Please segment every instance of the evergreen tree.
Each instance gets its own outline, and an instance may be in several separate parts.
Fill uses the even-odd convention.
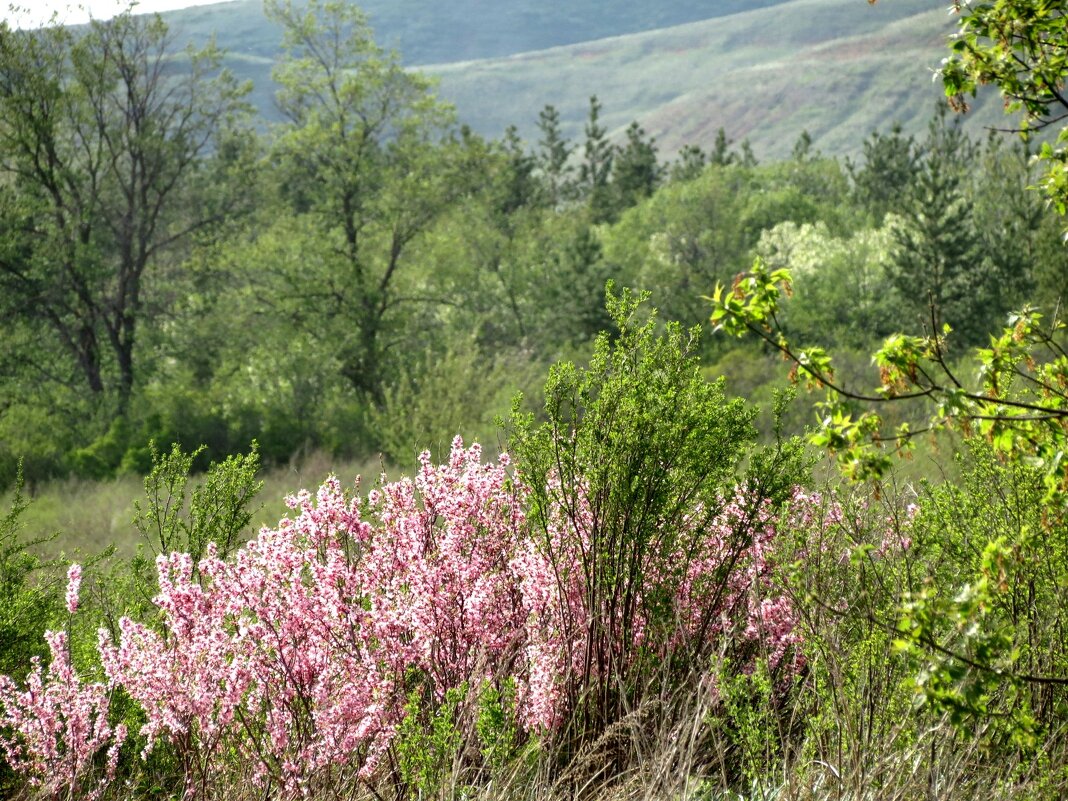
[[[603,258],[602,247],[593,230],[587,225],[583,225],[565,245],[560,266],[560,275],[569,277],[566,284],[557,283],[556,289],[561,293],[553,299],[559,325],[556,335],[561,341],[584,342],[593,340],[600,332],[611,328],[612,321],[605,304],[605,287],[612,274],[610,268]]]
[[[544,180],[547,205],[554,208],[569,198],[572,188],[570,176],[571,168],[568,162],[574,147],[561,133],[559,112],[553,105],[546,105],[539,114],[538,127],[542,137],[539,141],[539,150],[535,160]]]
[[[500,203],[500,210],[506,217],[523,207],[538,201],[539,189],[535,176],[537,165],[537,158],[527,152],[515,126],[507,127],[502,144],[507,160],[508,171],[506,192]]]
[[[662,169],[658,163],[655,137],[647,137],[643,128],[635,121],[627,128],[625,144],[617,149],[613,163],[612,180],[618,202],[618,211],[636,204],[639,200],[651,196],[659,184],[662,176]]]
[[[793,146],[792,155],[792,160],[799,162],[804,162],[816,158],[820,155],[813,147],[813,139],[807,130],[803,130]]]
[[[611,217],[612,205],[609,189],[609,182],[612,171],[614,149],[607,137],[607,130],[600,122],[601,105],[595,94],[590,99],[589,115],[585,128],[584,158],[579,171],[579,183],[582,194],[589,206],[594,221],[603,221]]]
[[[737,155],[731,152],[729,148],[733,141],[728,139],[724,127],[719,127],[717,131],[713,149],[709,159],[710,163],[720,166],[724,166],[733,163],[737,160]]]
[[[704,151],[699,146],[687,144],[680,150],[676,161],[670,167],[670,179],[674,182],[682,182],[692,180],[700,175],[704,170],[709,160]]]
[[[889,273],[894,285],[922,322],[935,324],[936,332],[947,322],[956,332],[955,341],[974,345],[992,326],[984,314],[997,290],[984,269],[968,191],[968,178],[975,156],[975,145],[961,130],[959,124],[948,125],[943,113],[932,121],[924,149],[923,161],[904,204],[898,209],[902,221],[894,230],[895,246]]]
[[[741,154],[739,162],[743,167],[751,169],[758,165],[758,161],[753,152],[751,144],[747,138],[741,142]]]
[[[863,162],[859,166],[847,160],[846,165],[853,183],[853,192],[856,202],[872,216],[876,224],[880,224],[888,211],[892,209],[907,192],[919,169],[920,154],[913,136],[903,136],[900,123],[895,123],[889,134],[872,133],[863,145]]]

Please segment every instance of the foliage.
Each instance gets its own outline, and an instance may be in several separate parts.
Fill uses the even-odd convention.
[[[579,165],[577,188],[580,194],[588,202],[594,222],[600,222],[609,218],[611,213],[611,204],[608,187],[613,167],[615,152],[607,137],[608,130],[599,122],[602,107],[600,102],[594,94],[590,97],[588,118],[584,129],[585,137],[582,160]]]
[[[55,590],[47,576],[43,574],[48,566],[34,552],[37,547],[53,539],[55,535],[27,539],[20,530],[24,524],[21,519],[30,503],[23,494],[23,482],[21,471],[17,477],[9,509],[0,520],[0,640],[3,644],[0,654],[0,675],[12,675],[20,679],[28,668],[32,656],[40,656],[42,634],[59,612]]]
[[[156,557],[155,576],[143,552],[96,574],[105,557],[79,556],[63,592],[26,528],[21,482],[0,531],[0,740],[5,744],[3,792],[62,796],[337,797],[637,797],[780,798],[1047,797],[1063,796],[1064,715],[1064,387],[1068,370],[1057,316],[1027,307],[987,341],[984,328],[1032,292],[1052,307],[1068,264],[1057,220],[1025,187],[1042,179],[1028,148],[975,142],[937,116],[928,135],[874,134],[856,164],[820,154],[827,141],[811,124],[788,162],[760,164],[721,129],[710,152],[689,147],[672,166],[657,158],[663,140],[591,101],[585,141],[569,142],[564,113],[545,107],[539,143],[527,147],[514,128],[490,142],[457,125],[428,82],[373,42],[366,18],[341,2],[289,3],[268,4],[286,39],[275,70],[284,125],[256,132],[235,117],[191,163],[159,225],[175,238],[145,264],[136,324],[135,378],[120,405],[121,368],[101,358],[105,400],[86,398],[71,355],[34,327],[44,302],[21,306],[0,347],[0,477],[15,478],[18,452],[29,451],[29,487],[48,474],[148,473],[135,525]],[[265,462],[283,463],[307,447],[399,462],[427,445],[412,479],[381,480],[364,498],[332,480],[291,500],[293,514],[249,541],[260,451],[229,457],[256,437]],[[62,227],[26,177],[9,180],[0,258],[32,267],[44,300],[63,303]],[[869,494],[806,488],[809,463],[800,442],[786,438],[813,409],[784,395],[760,412],[728,396],[727,388],[769,402],[779,354],[795,360],[794,380],[829,389],[814,441],[837,452],[847,476],[880,478]],[[96,28],[3,36],[2,62],[17,66],[35,53],[94,76]],[[516,464],[449,438],[462,431],[492,442],[500,400],[562,354],[541,397],[511,417]],[[74,254],[103,288],[120,279],[121,240],[96,218]],[[934,455],[949,439],[920,437],[921,429],[969,437],[971,454],[954,464],[919,459],[907,471],[941,478],[909,484],[889,459],[894,448]],[[21,85],[64,104],[56,141],[66,155],[84,97],[40,73]],[[716,323],[761,335],[743,347],[684,328],[708,314],[697,294],[718,282]],[[195,59],[159,41],[166,86],[177,92]],[[667,323],[626,294],[604,292],[608,277],[652,292]],[[878,390],[856,391],[861,355],[877,344]],[[929,303],[936,323],[915,337],[894,331]],[[122,194],[105,180],[93,202],[111,210]],[[69,484],[71,515],[90,516]],[[115,163],[136,157],[128,141]]]
[[[1016,461],[1002,467],[990,447],[974,444],[967,459],[967,468],[959,483],[935,488],[922,501],[908,533],[911,542],[940,549],[945,573],[916,581],[904,598],[898,629],[900,647],[913,651],[925,666],[916,678],[919,692],[934,708],[947,711],[954,722],[981,720],[989,724],[991,738],[1005,738],[1032,749],[1041,733],[1061,724],[1066,667],[1065,642],[1060,636],[1040,636],[1039,631],[1060,631],[1067,610],[1059,589],[1064,580],[1060,554],[1065,545],[1060,536],[1038,542],[1045,518],[1042,473]],[[920,549],[915,555],[921,564],[938,564]]]
[[[948,324],[936,333],[919,336],[891,335],[873,357],[880,371],[880,387],[866,394],[837,385],[831,358],[823,348],[795,349],[777,325],[782,295],[793,290],[788,270],[769,271],[759,259],[750,272],[739,276],[729,291],[718,285],[711,299],[714,307],[712,318],[726,332],[739,335],[752,331],[795,363],[795,375],[812,387],[827,387],[826,414],[814,441],[837,454],[842,468],[850,476],[861,479],[882,476],[891,465],[882,448],[888,442],[906,450],[916,433],[906,428],[887,438],[880,431],[880,417],[875,411],[864,411],[855,417],[847,401],[877,403],[917,397],[928,398],[937,404],[928,426],[934,429],[957,426],[965,433],[979,433],[1005,456],[1044,470],[1051,515],[1060,515],[1065,492],[1061,452],[1065,438],[1062,387],[1068,360],[1055,336],[1062,324],[1055,319],[1049,328],[1041,327],[1042,315],[1031,307],[1009,317],[1009,325],[985,347],[974,350],[979,369],[977,385],[969,386],[957,373],[947,358]]]
[[[918,168],[919,155],[914,137],[904,135],[900,124],[895,124],[887,134],[873,132],[863,144],[863,162],[857,165],[851,161],[847,163],[853,185],[854,199],[873,216],[876,222],[881,222],[885,215],[895,207],[901,197],[907,193]]]
[[[769,629],[775,666],[783,657],[789,638],[791,612],[774,595],[760,555],[774,532],[769,516],[785,487],[753,475],[736,498],[731,488],[747,441],[752,438],[752,412],[724,397],[721,384],[705,383],[693,357],[697,334],[671,323],[663,336],[654,336],[655,319],[640,323],[638,306],[626,291],[620,298],[610,297],[609,307],[620,333],[616,342],[602,333],[587,370],[566,362],[553,368],[546,389],[546,423],[538,426],[531,415],[513,415],[514,438],[530,490],[535,541],[547,560],[544,569],[569,601],[554,621],[538,662],[565,678],[553,690],[576,715],[568,735],[578,741],[597,736],[640,699],[652,656],[672,681],[672,664],[683,673],[717,646],[725,649],[742,632],[716,622],[719,615],[749,596],[749,631]],[[773,460],[781,481],[790,484],[790,459]],[[551,669],[553,652],[569,654],[565,662]],[[580,645],[560,651],[557,637]],[[750,578],[741,585],[734,583],[737,570]]]
[[[975,159],[974,146],[957,126],[948,126],[941,115],[933,121],[923,160],[912,177],[906,199],[901,205],[899,223],[892,229],[895,245],[888,273],[893,285],[919,320],[929,314],[929,329],[936,330],[947,322],[967,345],[979,342],[987,332],[985,322],[993,316],[986,313],[991,301],[987,294],[996,294],[999,288],[994,282],[987,281],[977,268],[980,258],[979,240],[972,220],[972,206],[966,193],[967,165]]]
[[[462,432],[475,432],[483,441],[492,441],[497,432],[495,420],[506,412],[518,369],[502,359],[494,363],[478,349],[475,342],[459,342],[441,354],[431,352],[403,368],[398,381],[385,389],[383,404],[371,411],[370,418],[381,453],[391,464],[402,465],[414,455],[428,448],[437,458],[443,456],[447,445]]]
[[[781,675],[796,671],[793,609],[776,591],[769,552],[780,532],[773,501],[788,494],[790,451],[756,455],[743,484],[733,487],[733,468],[750,415],[736,402],[720,410],[714,426],[726,452],[714,459],[714,484],[703,479],[709,453],[702,440],[683,433],[723,401],[720,388],[704,384],[677,331],[657,344],[650,324],[624,336],[611,361],[641,369],[642,381],[665,370],[688,416],[677,415],[656,445],[686,444],[683,465],[664,465],[645,490],[658,506],[639,530],[638,571],[612,580],[628,584],[629,625],[602,630],[600,589],[613,568],[600,567],[591,586],[581,578],[590,567],[588,546],[609,533],[593,525],[602,505],[582,488],[600,488],[608,477],[589,464],[590,480],[572,474],[579,497],[560,496],[557,479],[535,494],[526,482],[551,453],[516,475],[503,454],[495,465],[457,438],[447,463],[436,467],[424,451],[416,478],[381,484],[364,499],[347,497],[336,480],[288,499],[296,514],[223,559],[247,506],[256,454],[216,467],[193,493],[188,517],[181,516],[191,455],[176,449],[158,460],[145,486],[151,504],[138,523],[163,546],[190,549],[157,555],[158,592],[139,620],[126,616],[99,631],[99,657],[107,682],[83,683],[70,666],[65,634],[52,636],[53,656],[47,677],[36,660],[27,691],[5,676],[0,703],[7,717],[11,768],[39,777],[55,757],[72,793],[96,793],[115,776],[126,725],[109,722],[109,696],[118,691],[133,707],[142,755],[170,752],[186,795],[242,780],[285,797],[340,790],[356,780],[375,784],[393,775],[414,790],[440,788],[462,755],[458,711],[476,685],[478,713],[471,718],[490,777],[525,738],[590,723],[587,692],[581,705],[567,687],[596,687],[610,675],[605,664],[582,662],[592,643],[635,667],[661,661],[685,672],[722,648],[739,659],[760,658]],[[67,611],[77,611],[81,568],[68,571]],[[27,703],[55,724],[43,741]],[[610,378],[597,395],[602,403],[624,400]],[[690,491],[677,496],[665,478],[689,476]],[[535,435],[529,430],[522,443],[531,455]],[[638,396],[627,404],[641,414]]]
[[[619,148],[612,166],[613,172],[613,184],[619,197],[618,204],[623,208],[633,206],[641,199],[651,196],[660,182],[662,170],[658,164],[655,137],[647,137],[645,130],[634,121],[625,131],[626,141]]]
[[[793,277],[799,302],[784,302],[780,319],[791,335],[804,342],[822,341],[839,347],[864,348],[874,337],[885,336],[893,331],[901,314],[902,299],[891,287],[888,275],[891,260],[893,227],[896,221],[892,217],[884,227],[876,229],[863,228],[848,237],[835,237],[825,223],[801,224],[787,221],[763,232],[754,250],[770,270],[787,269]]]
[[[374,42],[364,15],[347,3],[315,1],[303,10],[286,1],[267,5],[268,15],[282,25],[284,55],[272,74],[279,86],[277,102],[288,120],[275,146],[285,201],[304,219],[310,237],[321,245],[316,254],[320,265],[315,282],[307,282],[307,262],[271,265],[278,278],[262,297],[314,339],[328,342],[343,374],[357,391],[381,401],[387,339],[395,307],[406,303],[397,288],[409,246],[465,188],[461,145],[433,147],[446,133],[451,120],[447,109],[435,100],[425,79],[403,69],[395,55],[384,53]]]
[[[147,748],[163,737],[181,752],[187,789],[204,786],[214,772],[229,770],[226,754],[233,747],[253,768],[254,781],[292,794],[338,782],[350,767],[366,777],[375,776],[398,731],[415,738],[406,714],[413,693],[426,700],[437,733],[466,684],[487,680],[498,698],[517,682],[516,716],[525,728],[559,726],[567,701],[557,693],[564,654],[578,652],[578,643],[541,638],[555,629],[562,605],[589,621],[584,599],[553,583],[551,563],[539,546],[524,537],[522,502],[529,491],[508,478],[504,456],[499,465],[481,464],[478,445],[465,450],[457,439],[448,464],[435,468],[424,452],[418,477],[380,486],[369,494],[365,514],[360,500],[347,501],[335,479],[323,486],[314,501],[307,492],[290,500],[299,515],[236,552],[233,563],[222,561],[211,544],[198,565],[187,553],[160,554],[157,561],[165,638],[151,627],[123,618],[117,644],[102,633],[101,656],[109,676],[145,709]],[[750,571],[764,569],[738,553],[727,563],[716,539],[711,539],[706,564],[694,557],[681,608],[696,614],[702,571],[729,571],[743,582],[728,595],[740,598],[750,593]],[[768,642],[775,663],[788,647],[789,615],[766,598],[747,611],[745,640]],[[766,524],[731,517],[729,512],[723,531]],[[580,565],[559,563],[556,568],[577,576]],[[431,781],[425,764],[417,781]],[[650,587],[641,591],[651,596],[664,592]]]
[[[1003,3],[985,3],[956,9],[960,14],[959,29],[951,41],[951,56],[942,64],[941,75],[946,94],[959,109],[967,108],[966,95],[975,96],[979,85],[989,84],[997,87],[1005,99],[1007,112],[1022,112],[1021,132],[1026,135],[1057,124],[1064,120],[1068,105],[1063,89],[1068,63],[1065,10],[1060,4],[1015,0]],[[1068,128],[1062,126],[1055,143],[1045,142],[1038,156],[1046,163],[1041,186],[1061,215],[1068,213]]]
[[[48,331],[55,348],[66,356],[60,379],[73,381],[98,398],[110,391],[117,411],[124,412],[138,377],[136,348],[139,327],[153,302],[151,277],[170,248],[217,223],[223,213],[234,213],[236,203],[190,203],[189,192],[218,138],[242,109],[241,96],[248,91],[219,69],[219,53],[213,47],[188,52],[184,70],[170,67],[171,42],[163,21],[126,12],[106,22],[94,21],[86,30],[72,31],[55,24],[33,31],[17,31],[0,24],[0,106],[6,123],[0,130],[0,173],[7,189],[0,210],[7,232],[0,250],[0,274],[6,311],[16,323]]]
[[[981,329],[966,328],[988,316],[957,311],[958,323],[946,324],[958,275],[970,283],[956,295],[983,304],[982,284],[1003,291],[1012,270],[984,279],[968,226],[972,214],[951,165],[962,154],[958,135],[933,125],[928,152],[918,174],[920,208],[914,220],[941,230],[904,229],[897,266],[900,290],[907,295],[933,264],[946,266],[928,289],[932,323],[921,336],[891,335],[872,358],[880,371],[880,387],[874,392],[855,391],[837,380],[830,356],[822,347],[799,349],[785,334],[779,320],[783,294],[791,290],[791,274],[785,270],[769,271],[760,260],[728,290],[718,285],[713,296],[713,320],[730,333],[754,332],[794,363],[797,378],[829,390],[820,427],[812,440],[837,454],[842,473],[854,479],[881,478],[891,469],[883,443],[908,451],[917,432],[955,427],[966,436],[982,438],[1006,465],[1004,476],[1016,498],[1031,496],[1023,508],[1040,515],[1027,519],[1004,498],[997,509],[1015,512],[1006,531],[990,531],[990,508],[971,510],[991,501],[972,488],[970,497],[946,488],[956,519],[938,538],[941,551],[951,545],[971,516],[988,521],[965,553],[951,560],[960,572],[921,587],[909,586],[902,595],[898,627],[902,646],[923,665],[915,677],[926,701],[960,727],[989,723],[995,737],[1005,733],[996,724],[1001,713],[1011,721],[1011,737],[1024,747],[1033,747],[1040,730],[1032,706],[1037,691],[1066,683],[1058,656],[1021,666],[1021,654],[1037,655],[1020,645],[1020,614],[1011,615],[1011,624],[999,614],[1019,585],[1008,564],[1027,572],[1050,557],[1037,549],[1037,531],[1051,535],[1063,528],[1066,503],[1064,385],[1068,359],[1059,340],[1062,323],[1055,317],[1043,328],[1043,315],[1030,306],[1008,316],[1008,326],[973,351],[978,373],[975,383],[965,380],[949,357],[955,327],[966,320],[963,341],[978,341]],[[962,31],[942,72],[948,95],[958,99],[981,83],[996,83],[1014,111],[1022,107],[1028,116],[1024,128],[1045,126],[1065,69],[1057,38],[1063,29],[1063,10],[1011,3],[970,7],[962,13]],[[909,398],[934,401],[927,425],[918,431],[904,425],[891,435],[883,435],[881,416],[873,410],[855,411],[853,403],[877,404]],[[1053,204],[1064,212],[1059,193],[1060,155],[1047,144],[1041,155],[1047,161],[1044,185]],[[989,459],[980,466],[985,494],[1003,479]],[[1026,210],[1018,216],[1017,244],[1032,241]],[[1058,600],[1029,605],[1036,614],[1060,617]],[[930,242],[946,240],[909,269],[909,261],[925,252],[918,235]],[[994,200],[986,208],[987,213],[1014,214],[1005,203]],[[1002,267],[996,256],[983,260],[982,269]]]
[[[148,506],[135,502],[135,524],[143,539],[157,555],[179,550],[189,553],[195,562],[199,562],[209,544],[223,557],[231,553],[247,530],[253,514],[250,506],[263,484],[255,479],[259,468],[258,448],[254,442],[249,454],[232,456],[219,463],[212,463],[203,479],[188,494],[186,489],[191,468],[201,449],[187,454],[176,443],[169,453],[160,455],[152,445],[152,469],[143,481]]]
[[[461,745],[462,734],[459,730],[456,720],[458,709],[468,691],[466,684],[446,691],[444,701],[433,711],[428,725],[420,719],[423,711],[423,705],[418,691],[413,692],[405,709],[404,718],[398,728],[397,741],[397,755],[402,780],[420,797],[431,797],[445,789],[446,778],[454,774],[453,761]]]
[[[545,178],[546,202],[551,208],[555,208],[569,195],[569,174],[572,169],[568,162],[573,148],[563,136],[561,132],[559,113],[552,105],[547,105],[539,112],[538,125],[542,138],[538,140],[539,152],[537,157],[539,167]]]
[[[881,432],[882,417],[871,409],[856,413],[851,403],[877,404],[911,397],[934,401],[926,431],[955,427],[967,437],[982,438],[1007,467],[1000,473],[988,456],[968,481],[967,493],[951,487],[929,509],[953,512],[953,520],[935,539],[942,555],[964,546],[948,560],[959,572],[903,590],[897,627],[901,646],[922,665],[914,676],[926,702],[959,727],[986,726],[985,736],[1009,736],[1024,749],[1034,747],[1042,725],[1056,726],[1048,717],[1057,689],[1066,682],[1057,643],[1034,646],[1034,615],[1060,619],[1060,599],[1039,600],[1041,583],[1032,571],[1055,556],[1038,548],[1039,531],[1049,541],[1063,528],[1068,489],[1063,456],[1066,432],[1063,404],[1068,359],[1059,340],[1062,324],[1056,317],[1044,329],[1040,312],[1029,306],[1009,316],[1007,327],[973,352],[979,375],[974,383],[966,381],[948,358],[953,329],[942,321],[957,273],[974,282],[983,278],[963,271],[977,260],[967,226],[971,210],[931,209],[937,202],[964,203],[953,173],[934,190],[925,190],[953,162],[944,156],[933,160],[947,131],[932,127],[933,146],[918,176],[923,210],[917,218],[937,226],[949,239],[939,249],[945,257],[963,256],[957,269],[938,273],[930,290],[931,325],[921,336],[891,335],[872,358],[880,371],[880,387],[874,392],[858,392],[837,381],[829,354],[822,348],[799,349],[784,333],[779,317],[783,294],[791,291],[791,275],[785,270],[769,271],[760,260],[728,290],[718,285],[712,298],[713,320],[729,333],[753,332],[794,362],[796,377],[829,389],[822,419],[813,441],[837,454],[842,472],[854,479],[883,478],[891,466],[882,444],[909,449],[916,433],[906,425],[889,437]],[[962,32],[942,73],[949,96],[958,98],[984,81],[998,85],[1012,110],[1024,108],[1029,118],[1024,127],[1044,126],[1066,69],[1058,39],[1064,28],[1061,9],[1013,3],[970,7],[962,12]],[[1061,212],[1059,155],[1047,145],[1045,189]],[[1033,598],[1022,616],[1011,599],[1024,582]],[[908,259],[924,250],[913,235],[900,239]],[[916,291],[916,269],[899,282],[903,292]],[[994,509],[1008,519],[1005,529],[990,526]],[[971,520],[983,519],[982,532],[968,537]],[[956,160],[962,148],[943,144],[941,150]],[[1037,695],[1043,695],[1042,712],[1036,717],[1033,706]],[[950,264],[928,254],[922,265]],[[977,340],[977,331],[964,331],[964,341]],[[1006,729],[998,725],[1001,715],[1012,721]],[[973,288],[957,293],[975,300]],[[982,316],[961,314],[963,320],[979,320]],[[999,502],[990,491],[1005,493]]]

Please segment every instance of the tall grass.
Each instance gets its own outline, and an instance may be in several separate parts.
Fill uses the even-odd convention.
[[[58,536],[37,547],[41,556],[47,558],[72,558],[97,554],[114,545],[116,556],[129,557],[136,552],[140,536],[134,524],[134,502],[144,499],[143,479],[139,476],[126,475],[101,481],[81,478],[70,478],[40,483],[23,490],[30,502],[20,521],[27,540],[54,534]],[[253,506],[255,513],[248,534],[253,535],[261,526],[274,526],[287,511],[283,498],[300,489],[318,486],[328,475],[337,475],[344,485],[351,486],[359,475],[365,488],[374,483],[383,472],[392,473],[396,468],[380,460],[340,460],[322,451],[296,455],[288,464],[264,470],[260,476],[264,486]],[[0,495],[0,508],[9,508],[13,496],[10,490]]]

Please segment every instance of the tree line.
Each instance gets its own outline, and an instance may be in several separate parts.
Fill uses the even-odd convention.
[[[869,137],[856,161],[816,153],[802,133],[788,162],[760,165],[747,144],[730,142],[722,131],[709,151],[690,145],[668,162],[637,121],[614,141],[600,120],[601,104],[592,96],[582,141],[569,142],[551,105],[539,112],[537,142],[523,143],[512,128],[496,141],[473,135],[433,93],[432,84],[375,44],[365,15],[346,3],[269,1],[265,9],[285,33],[273,76],[283,123],[261,132],[245,100],[249,89],[223,70],[215,47],[180,49],[160,18],[125,14],[81,29],[0,30],[0,221],[0,302],[6,322],[0,354],[0,475],[9,482],[21,456],[31,478],[71,473],[97,477],[149,468],[150,443],[206,444],[204,463],[258,441],[267,460],[283,462],[302,447],[403,460],[424,444],[443,447],[462,429],[492,437],[493,420],[518,388],[536,396],[537,376],[560,355],[584,359],[597,332],[612,327],[604,302],[605,282],[648,289],[664,317],[692,325],[708,315],[701,296],[742,269],[754,254],[798,272],[808,300],[787,310],[785,323],[798,334],[862,349],[907,318],[922,319],[932,309],[974,344],[1023,297],[1054,303],[1064,283],[1066,261],[1054,217],[1026,187],[1035,180],[1026,148],[997,139],[973,141],[942,113],[920,140],[894,129]],[[764,360],[748,365],[733,343],[705,343],[709,364],[751,388],[775,381]]]

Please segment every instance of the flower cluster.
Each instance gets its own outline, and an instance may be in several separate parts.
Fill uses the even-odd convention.
[[[82,574],[81,566],[76,563],[72,563],[67,574],[68,583],[65,596],[65,602],[68,613],[73,614],[77,611],[79,604],[79,599]]]
[[[443,699],[446,691],[472,678],[493,680],[508,671],[522,641],[526,613],[515,590],[510,559],[523,535],[522,491],[509,480],[507,454],[494,465],[481,463],[481,448],[476,444],[465,450],[457,437],[447,465],[431,466],[429,452],[422,453],[417,477],[388,484],[369,494],[370,510],[379,523],[360,563],[361,576],[369,595],[369,623],[378,642],[389,645],[392,657],[400,661],[398,668],[415,667],[430,681],[435,698]]]
[[[52,657],[46,672],[37,656],[33,658],[25,689],[20,690],[9,677],[0,675],[0,751],[13,769],[28,776],[31,784],[41,788],[47,797],[80,797],[93,801],[114,777],[119,751],[128,734],[124,725],[111,726],[108,720],[111,687],[98,683],[83,683],[71,665],[67,637],[64,632],[48,631],[45,636]],[[103,775],[97,779],[93,774],[97,755],[106,749]]]
[[[309,779],[326,766],[362,756],[370,768],[393,721],[381,709],[393,692],[394,673],[371,653],[374,649],[360,574],[352,555],[368,537],[370,526],[360,519],[359,501],[347,501],[338,482],[332,478],[320,488],[314,500],[306,492],[288,500],[298,513],[238,551],[232,563],[219,559],[212,545],[197,566],[186,553],[158,557],[159,592],[154,600],[162,614],[164,633],[124,617],[120,622],[120,639],[116,645],[102,632],[100,648],[105,671],[143,707],[147,720],[141,732],[151,748],[159,736],[196,750],[196,764],[212,766],[226,749],[235,748],[253,768],[253,779],[261,784],[278,783],[293,795],[309,790]]]
[[[184,553],[158,558],[159,590],[155,602],[163,614],[165,633],[124,618],[118,644],[104,636],[100,645],[106,672],[144,707],[149,748],[160,737],[196,744],[198,764],[211,764],[227,749],[235,748],[255,769],[256,782],[280,784],[290,796],[311,792],[334,765],[356,765],[363,776],[371,775],[394,736],[412,680],[428,682],[437,698],[472,677],[502,677],[510,673],[524,617],[507,568],[522,526],[521,502],[509,485],[506,456],[495,465],[483,465],[478,445],[466,449],[456,440],[448,464],[435,468],[424,453],[418,475],[371,491],[366,517],[359,499],[347,500],[337,479],[327,480],[314,498],[304,491],[288,501],[297,514],[239,550],[231,564],[217,558],[212,548],[198,566]]]

